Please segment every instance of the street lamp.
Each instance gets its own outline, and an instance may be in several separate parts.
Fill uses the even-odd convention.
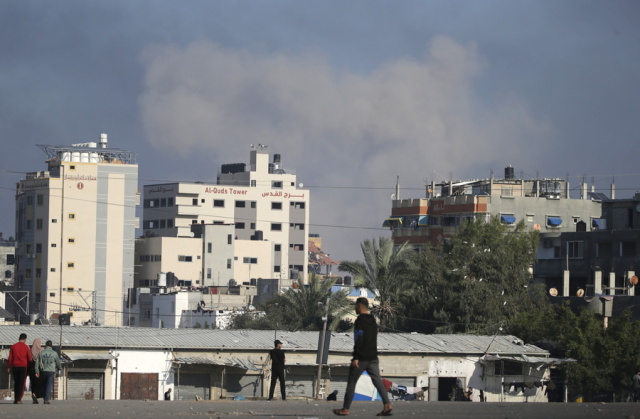
[[[322,368],[324,357],[324,350],[328,317],[328,312],[329,306],[330,296],[328,296],[325,303],[325,312],[323,318],[323,326],[318,354],[318,367],[316,384],[315,397],[317,400],[319,397]],[[319,303],[320,305],[323,303]]]

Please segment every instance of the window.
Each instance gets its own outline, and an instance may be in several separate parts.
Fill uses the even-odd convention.
[[[274,267],[274,271],[275,273],[279,273],[281,269],[281,266],[279,265],[275,265]]]
[[[55,292],[52,292],[48,295],[51,297],[55,297],[56,293],[55,295]]]
[[[304,209],[305,207],[305,202],[291,202],[290,205],[291,206],[297,209]]]
[[[207,279],[211,279],[212,277],[212,270],[211,268],[207,268],[207,274],[206,272],[207,278]]]
[[[42,272],[41,268],[36,268],[36,278],[41,278],[41,272]]]
[[[33,196],[27,196],[27,205],[33,205]]]
[[[27,268],[26,270],[25,268],[25,278],[27,279],[31,279],[32,272],[31,269]]]
[[[207,251],[208,253],[212,253],[212,244],[213,243],[209,242],[207,244]]]
[[[278,252],[281,251],[281,244],[275,244],[274,247],[274,251]]]
[[[26,229],[31,229],[32,227],[32,221],[30,220],[26,220]]]
[[[254,222],[250,223],[250,228],[251,230],[255,230],[256,228],[256,223],[252,223]]]
[[[75,165],[70,165],[69,168],[71,170],[75,170],[76,166],[75,168]]]
[[[170,207],[174,206],[174,199],[173,197],[169,197],[168,199],[167,197],[167,206]]]
[[[30,244],[26,244],[25,248],[25,252],[28,254],[31,254],[32,252],[32,245]]]
[[[41,230],[43,227],[43,220],[41,219],[36,219],[36,229]]]
[[[245,229],[245,223],[243,222],[236,222],[235,225],[235,229]]]
[[[611,255],[611,243],[605,242],[599,242],[597,243],[596,244],[596,257],[610,257]]]
[[[159,220],[159,228],[163,229],[166,228],[166,220],[162,219],[163,220]]]
[[[282,208],[282,202],[271,202],[271,209],[274,210],[281,210]]]
[[[280,223],[271,223],[271,231],[282,231],[282,224]]]
[[[567,243],[568,258],[577,259],[583,258],[583,248],[584,242],[582,241],[572,241]]]
[[[257,184],[256,180],[251,180],[250,185],[252,187],[256,187],[256,182]]]
[[[52,219],[51,222],[53,223],[57,223],[57,219]]]
[[[561,256],[561,250],[560,246],[554,246],[554,259],[559,259]]]
[[[68,262],[67,265],[68,268],[75,268],[75,266],[74,262]]]
[[[73,244],[75,243],[75,238],[68,238],[68,243]]]
[[[283,185],[282,181],[272,181],[272,188],[282,188],[283,186]]]
[[[512,361],[506,360],[501,361],[495,361],[495,375],[505,375],[503,376],[513,375],[517,376],[523,374],[523,364],[519,362]]]
[[[55,243],[51,243],[51,247],[53,248],[57,247],[57,244]]]
[[[54,267],[52,268],[50,268],[50,272],[56,272],[56,268]]]
[[[196,219],[194,220],[192,220],[192,224],[198,224],[198,220]]]
[[[145,309],[144,311],[144,315],[146,319],[151,319],[151,309]]]
[[[526,221],[530,223],[534,221],[534,215],[530,214],[527,214],[526,217]]]
[[[251,201],[250,203],[250,207],[253,209],[255,209],[257,206],[257,202],[255,201]]]
[[[160,201],[160,207],[166,207],[167,203],[167,199],[165,198],[161,198]]]
[[[291,229],[298,230],[304,230],[304,224],[300,223],[291,223],[290,225]]]
[[[631,257],[635,256],[636,252],[636,243],[634,242],[628,241],[630,242],[620,242],[620,256],[625,257]]]
[[[258,263],[258,259],[256,258],[247,257],[243,257],[243,263],[248,264],[256,264]]]
[[[68,216],[68,218],[74,220],[75,218],[75,213],[69,213]]]
[[[245,208],[246,204],[246,202],[244,201],[235,201],[235,207],[238,208]]]
[[[205,199],[201,199],[201,203],[205,203]]]
[[[42,194],[38,194],[36,198],[37,198],[36,201],[38,206],[42,206],[44,198]]]
[[[232,265],[232,261],[229,257],[229,259],[227,259],[227,269],[231,269]]]
[[[224,207],[224,200],[214,200],[213,202],[213,206],[216,207]]]
[[[36,243],[36,253],[42,253],[42,243]]]
[[[166,222],[167,228],[173,228],[174,226],[174,220],[172,219],[167,219]]]
[[[232,244],[232,236],[230,233],[227,238],[227,242],[228,244]]]
[[[192,262],[192,256],[180,255],[178,257],[178,261],[183,262]]]
[[[192,201],[192,205],[194,206],[198,206],[198,200],[197,198],[193,198]]]

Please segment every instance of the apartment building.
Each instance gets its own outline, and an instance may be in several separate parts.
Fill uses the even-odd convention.
[[[308,249],[307,236],[310,195],[297,181],[295,172],[282,166],[279,154],[274,154],[272,163],[264,145],[251,147],[249,164],[241,163],[223,164],[215,184],[196,182],[182,182],[148,185],[144,186],[143,216],[143,236],[140,243],[158,241],[158,237],[188,238],[199,238],[200,251],[195,244],[190,255],[180,253],[184,248],[180,246],[162,246],[161,259],[169,258],[178,260],[182,256],[187,256],[188,262],[193,264],[192,284],[199,286],[227,286],[231,278],[238,283],[248,282],[255,278],[278,278],[283,286],[289,286],[295,281],[305,281],[308,265],[307,253]],[[140,281],[153,281],[161,271],[159,266],[150,266],[150,261],[142,261]],[[193,228],[202,225],[203,232]],[[140,249],[148,245],[140,244]],[[138,251],[138,258],[143,255]]]
[[[47,319],[63,314],[74,324],[121,325],[125,290],[133,286],[135,230],[138,226],[134,208],[139,204],[138,179],[138,168],[135,155],[129,151],[107,147],[107,134],[101,134],[99,141],[69,145],[38,145],[47,157],[47,170],[29,173],[16,186],[16,231],[15,284],[16,290],[29,291],[29,311]]]
[[[607,197],[602,194],[588,191],[586,183],[580,186],[580,199],[571,198],[569,182],[562,179],[553,178],[533,179],[515,179],[513,167],[506,167],[504,179],[491,178],[487,179],[433,183],[427,188],[427,198],[411,199],[397,199],[392,201],[391,216],[384,220],[383,226],[391,228],[393,240],[397,244],[408,242],[418,246],[428,243],[435,245],[442,244],[454,234],[457,226],[464,220],[487,219],[493,216],[498,216],[505,225],[514,226],[522,219],[529,228],[543,232],[556,233],[601,228],[602,222],[601,201]]]

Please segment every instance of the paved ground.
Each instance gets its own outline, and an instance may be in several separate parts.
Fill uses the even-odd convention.
[[[76,419],[93,418],[182,418],[182,417],[215,419],[222,418],[298,418],[302,419],[323,418],[335,418],[330,409],[341,407],[340,403],[321,401],[276,401],[272,402],[260,401],[203,401],[199,402],[129,401],[54,401],[49,405],[35,405],[26,400],[23,405],[14,405],[12,401],[0,401],[0,419],[26,418]],[[607,404],[585,403],[481,403],[447,402],[395,402],[394,407],[394,418],[478,419],[482,418],[501,419],[580,419],[591,418],[614,419],[640,419],[640,404],[625,403]],[[373,418],[383,405],[379,402],[354,402],[350,417],[359,418]]]

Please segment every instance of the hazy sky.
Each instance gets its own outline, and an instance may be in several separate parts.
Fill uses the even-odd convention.
[[[569,177],[574,188],[583,176],[606,194],[615,175],[618,197],[630,197],[640,186],[637,145],[640,125],[640,1],[573,0],[315,1],[112,0],[18,1],[0,0],[0,213],[0,229],[5,236],[14,235],[15,183],[27,172],[45,169],[45,156],[34,144],[67,144],[97,140],[101,132],[108,133],[110,146],[137,152],[141,185],[167,180],[215,181],[221,163],[248,162],[250,143],[269,144],[269,152],[282,154],[283,166],[297,170],[298,180],[311,190],[311,232],[323,235],[323,249],[336,259],[359,259],[361,240],[390,233],[379,226],[389,214],[396,176],[400,176],[401,198],[423,197],[425,182],[455,179],[501,176],[506,165],[514,165],[517,176]]]

